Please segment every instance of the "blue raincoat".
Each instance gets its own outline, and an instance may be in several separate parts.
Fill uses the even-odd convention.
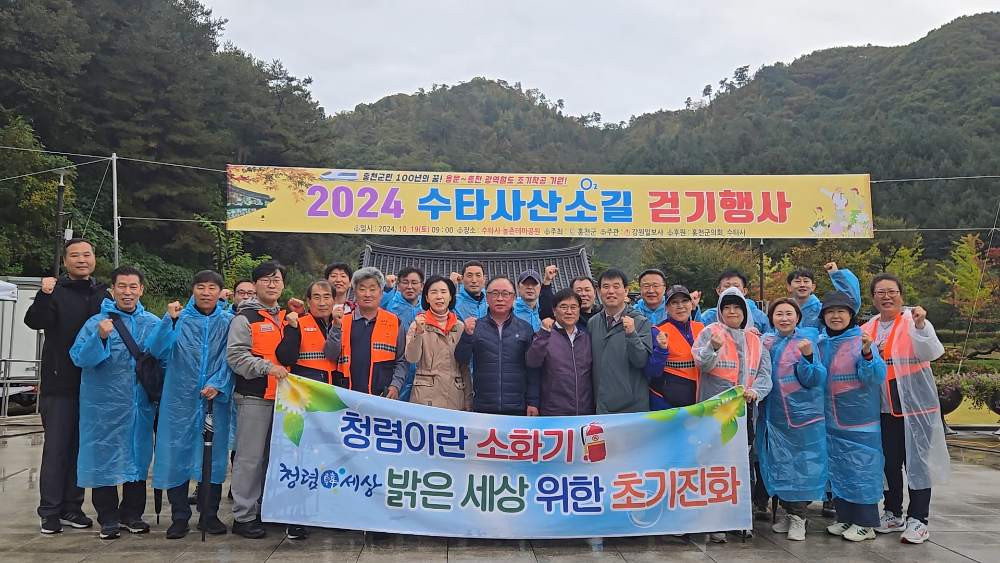
[[[666,303],[666,299],[664,298],[659,306],[655,310],[648,308],[644,300],[640,299],[638,301],[633,308],[645,316],[650,322],[652,327],[653,326],[661,325],[666,318],[666,311],[665,307]]]
[[[825,331],[819,338],[818,349],[820,360],[827,370],[826,403],[826,425],[831,489],[834,495],[856,504],[877,504],[883,495],[883,477],[884,457],[882,451],[880,424],[880,388],[886,377],[886,366],[876,348],[872,347],[873,358],[867,361],[861,356],[862,332],[859,327],[853,327],[839,336],[829,337]]]
[[[830,277],[833,284],[834,290],[842,291],[852,297],[857,305],[856,312],[860,309],[860,292],[858,279],[850,270],[842,269],[830,273]],[[799,326],[805,328],[813,328],[820,331],[824,328],[820,321],[819,316],[821,309],[821,301],[815,295],[811,295],[806,304],[800,307],[802,317]]]
[[[153,469],[153,488],[166,490],[202,477],[204,415],[209,401],[199,395],[206,385],[219,391],[213,402],[213,426],[219,430],[214,434],[211,483],[222,484],[227,476],[229,429],[231,425],[231,397],[234,384],[233,373],[225,359],[229,326],[233,316],[218,304],[212,314],[207,316],[198,311],[192,297],[175,321],[166,314],[144,342],[152,355],[168,363],[161,400]]]
[[[414,321],[417,314],[424,312],[421,299],[418,297],[418,303],[414,305],[408,302],[405,297],[395,288],[384,296],[379,306],[396,315],[399,319],[401,329],[408,330],[410,326]],[[416,364],[411,363],[403,386],[399,393],[399,400],[406,402],[409,400],[411,389],[415,376]]]
[[[80,444],[77,469],[77,485],[83,488],[95,488],[147,480],[153,453],[153,431],[154,407],[140,383],[136,379],[134,359],[115,329],[104,342],[98,334],[98,324],[109,317],[109,313],[118,313],[135,341],[140,347],[159,320],[139,303],[131,314],[119,311],[112,299],[104,299],[100,313],[90,318],[79,332],[70,352],[71,361],[82,369],[80,395]]]
[[[456,298],[456,306],[453,310],[460,320],[464,322],[466,318],[474,318],[478,319],[486,316],[488,305],[484,295],[482,301],[477,301],[467,293],[463,285],[459,284],[458,291]]]
[[[787,337],[771,333],[762,336],[762,345],[769,350],[772,363],[772,391],[761,404],[756,442],[762,476],[768,493],[788,502],[824,500],[828,478],[826,427],[824,421],[826,368],[816,360],[815,345],[812,364],[802,356],[797,346],[805,340],[815,343],[819,334],[813,329],[799,329]]]
[[[513,310],[513,314],[519,318],[527,322],[531,325],[533,331],[536,332],[541,328],[541,320],[539,314],[540,308],[537,301],[536,304],[535,309],[531,309],[519,296],[515,301]]]

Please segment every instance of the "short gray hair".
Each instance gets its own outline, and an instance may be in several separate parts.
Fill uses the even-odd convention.
[[[375,279],[381,289],[385,287],[385,276],[381,271],[373,267],[365,267],[354,272],[351,282],[352,288],[357,287],[358,284],[369,279]]]

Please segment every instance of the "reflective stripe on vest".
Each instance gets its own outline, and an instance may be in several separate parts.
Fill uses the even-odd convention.
[[[739,384],[739,358],[735,343],[728,329],[714,322],[710,327],[713,335],[719,334],[724,337],[725,343],[721,349],[716,352],[720,355],[715,365],[708,373],[716,377],[729,381],[735,386]],[[758,371],[761,354],[761,345],[759,337],[749,332],[744,332],[746,344],[747,380],[745,384],[746,389],[752,387]]]
[[[372,393],[374,366],[378,363],[395,360],[399,327],[399,321],[397,316],[383,309],[379,308],[375,321],[376,325],[372,333],[371,350],[371,364],[369,365],[368,392]],[[355,385],[351,372],[351,328],[353,321],[353,314],[343,319],[341,356],[337,359],[337,371],[349,380],[349,389],[355,390]]]
[[[912,355],[913,351],[912,338],[907,330],[898,330],[899,326],[903,324],[903,313],[901,312],[896,316],[883,348],[883,357],[888,369],[885,383],[887,400],[890,412],[895,417],[902,417],[906,414],[910,415],[923,414],[936,411],[936,408],[913,413],[903,413],[894,411],[893,392],[891,382],[899,377],[904,377],[921,371],[925,369],[930,370],[930,363],[921,360]],[[866,325],[869,335],[875,340],[880,316],[869,321]],[[892,354],[898,340],[899,348],[905,356],[893,358]]]
[[[310,313],[299,318],[299,327],[301,338],[297,365],[326,373],[326,383],[332,384],[332,374],[337,368],[336,362],[326,359],[323,350],[327,335]]]
[[[260,320],[250,323],[252,344],[251,349],[251,354],[269,361],[274,365],[281,365],[274,353],[283,336],[285,321],[285,310],[280,310],[277,316],[278,321],[276,324],[271,314],[264,311],[252,311],[259,315]],[[264,398],[271,400],[275,399],[277,380],[271,376],[267,376],[267,385]]]
[[[656,328],[667,335],[668,342],[667,347],[669,355],[663,372],[697,382],[699,378],[699,371],[695,363],[691,346],[680,331],[670,321],[666,321]],[[692,336],[696,339],[705,326],[701,323],[690,321]]]

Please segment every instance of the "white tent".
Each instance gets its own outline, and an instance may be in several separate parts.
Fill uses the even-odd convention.
[[[0,280],[0,301],[17,301],[18,293],[18,287],[11,283]]]

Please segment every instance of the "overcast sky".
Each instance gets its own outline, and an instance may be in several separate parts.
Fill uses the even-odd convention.
[[[605,122],[627,120],[631,115],[681,107],[688,95],[697,100],[705,84],[715,85],[739,66],[750,65],[751,73],[762,65],[791,60],[815,50],[846,45],[901,45],[915,41],[961,15],[1000,10],[1000,0],[744,0],[686,1],[664,0],[530,0],[479,1],[203,0],[218,17],[229,19],[223,37],[262,60],[280,59],[294,75],[313,77],[312,93],[331,114],[396,93],[412,93],[435,83],[452,85],[479,76],[521,83],[525,89],[538,87],[550,100],[564,99],[568,114],[601,113]]]

